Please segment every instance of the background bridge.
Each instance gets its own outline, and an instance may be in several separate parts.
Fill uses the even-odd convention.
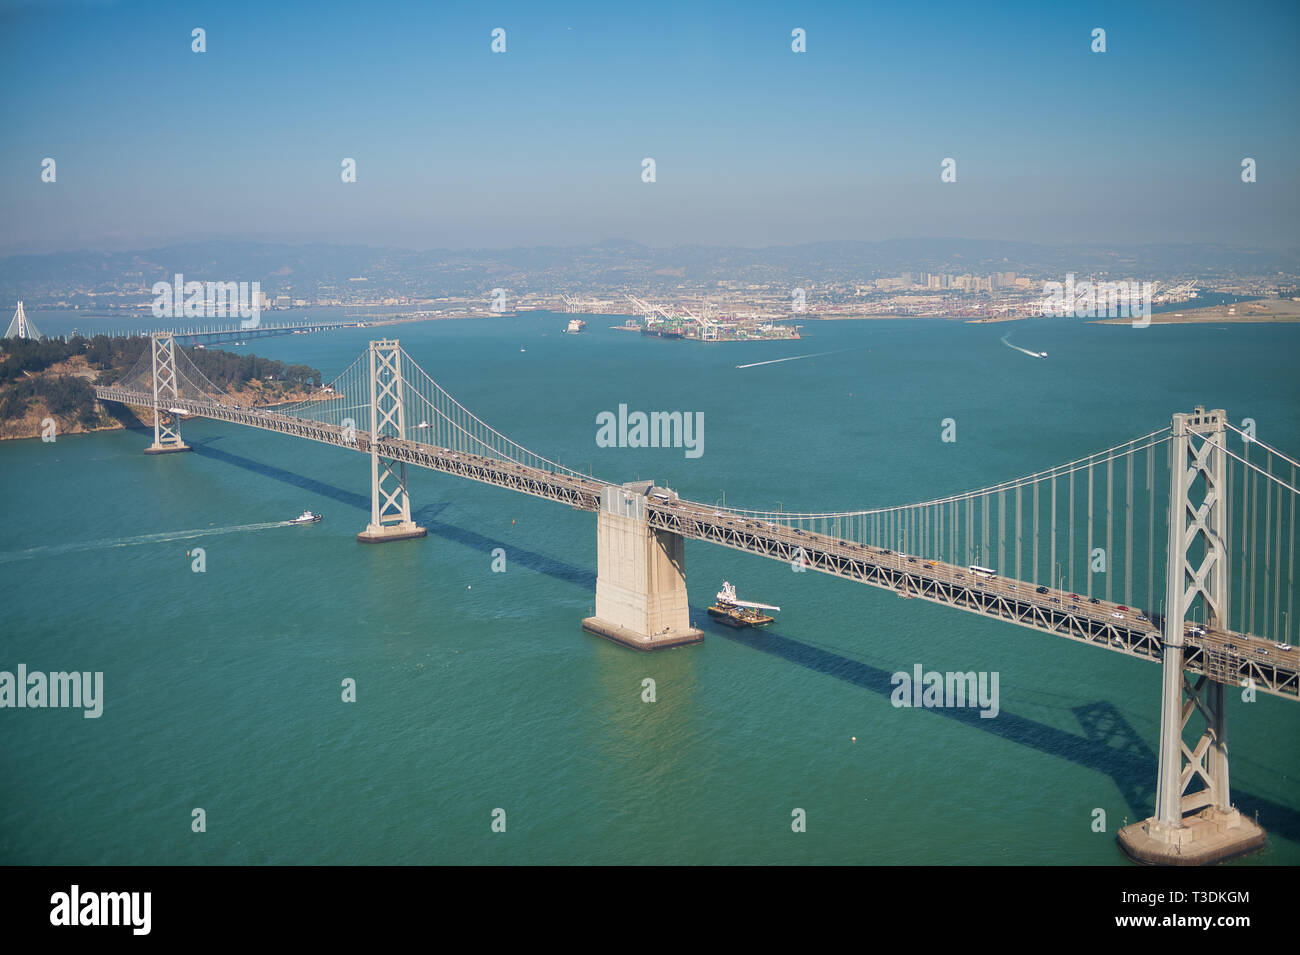
[[[210,383],[168,333],[158,333],[148,354],[115,385],[96,387],[98,398],[150,410],[156,426],[152,453],[183,451],[180,419],[200,416],[328,443],[369,455],[372,474],[372,519],[358,537],[370,543],[425,535],[411,519],[405,468],[411,464],[598,512],[597,606],[585,629],[641,650],[699,642],[703,635],[689,623],[683,543],[688,537],[787,562],[794,570],[827,573],[1163,665],[1164,672],[1156,815],[1121,831],[1120,842],[1135,858],[1155,862],[1204,862],[1262,845],[1264,831],[1232,808],[1228,772],[1225,687],[1300,700],[1300,652],[1291,648],[1297,462],[1230,424],[1222,410],[1175,414],[1170,426],[1047,470],[983,488],[901,506],[808,513],[738,509],[689,501],[648,481],[616,484],[585,475],[526,449],[480,420],[439,386],[394,340],[375,341],[347,369],[304,401],[249,409]],[[667,419],[650,423],[669,444],[674,423]]]

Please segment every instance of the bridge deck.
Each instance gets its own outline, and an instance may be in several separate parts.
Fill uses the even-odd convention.
[[[1161,660],[1162,637],[1155,622],[1138,619],[1140,611],[1050,588],[1039,594],[1033,584],[1001,577],[978,579],[964,567],[918,556],[909,556],[780,525],[745,518],[711,506],[685,500],[664,504],[651,499],[647,505],[649,525],[658,529],[788,563],[802,560],[808,569],[837,576],[1150,661]],[[597,511],[604,482],[396,438],[380,438],[376,443],[382,457],[564,503],[581,510]],[[1283,650],[1260,637],[1211,629],[1202,635],[1189,631],[1185,636],[1185,670],[1235,687],[1250,679],[1258,692],[1300,701],[1300,650]],[[178,398],[166,400],[168,408],[180,408],[193,415],[297,436],[369,454],[370,436],[361,430],[350,436],[339,426],[206,401]],[[97,398],[152,409],[153,395],[97,385]]]

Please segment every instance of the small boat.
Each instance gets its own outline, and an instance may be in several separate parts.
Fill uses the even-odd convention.
[[[288,523],[293,524],[310,524],[319,522],[323,519],[323,515],[317,514],[313,514],[310,510],[306,510],[298,517]]]

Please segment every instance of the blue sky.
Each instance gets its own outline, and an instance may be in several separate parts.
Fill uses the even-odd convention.
[[[1300,164],[1298,124],[1300,3],[1169,3],[521,4],[36,2],[0,0],[0,251],[129,248],[213,238],[458,248],[581,243],[618,237],[654,244],[783,244],[834,239],[953,236],[1059,243],[1217,241],[1274,247],[1296,246]],[[1247,155],[1258,162],[1258,182],[1240,182],[1240,162]],[[940,183],[940,161],[957,159],[957,183]],[[342,158],[356,158],[358,182],[340,182]],[[57,160],[57,183],[40,182],[41,159]],[[190,30],[207,30],[207,53],[191,53]],[[492,28],[506,29],[507,53],[490,52]],[[1090,52],[1092,28],[1106,29],[1107,53]],[[656,159],[657,182],[641,182],[642,157]],[[790,51],[794,27],[807,30],[807,53]]]

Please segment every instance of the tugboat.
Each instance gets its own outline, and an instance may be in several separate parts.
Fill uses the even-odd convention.
[[[323,515],[317,514],[313,514],[310,510],[306,510],[298,517],[288,523],[293,524],[310,524],[319,522],[323,519]]]
[[[725,580],[721,589],[716,596],[716,603],[708,608],[708,614],[728,626],[739,628],[754,626],[763,626],[773,622],[774,618],[759,611],[767,610],[780,612],[780,607],[738,600],[734,586]]]

